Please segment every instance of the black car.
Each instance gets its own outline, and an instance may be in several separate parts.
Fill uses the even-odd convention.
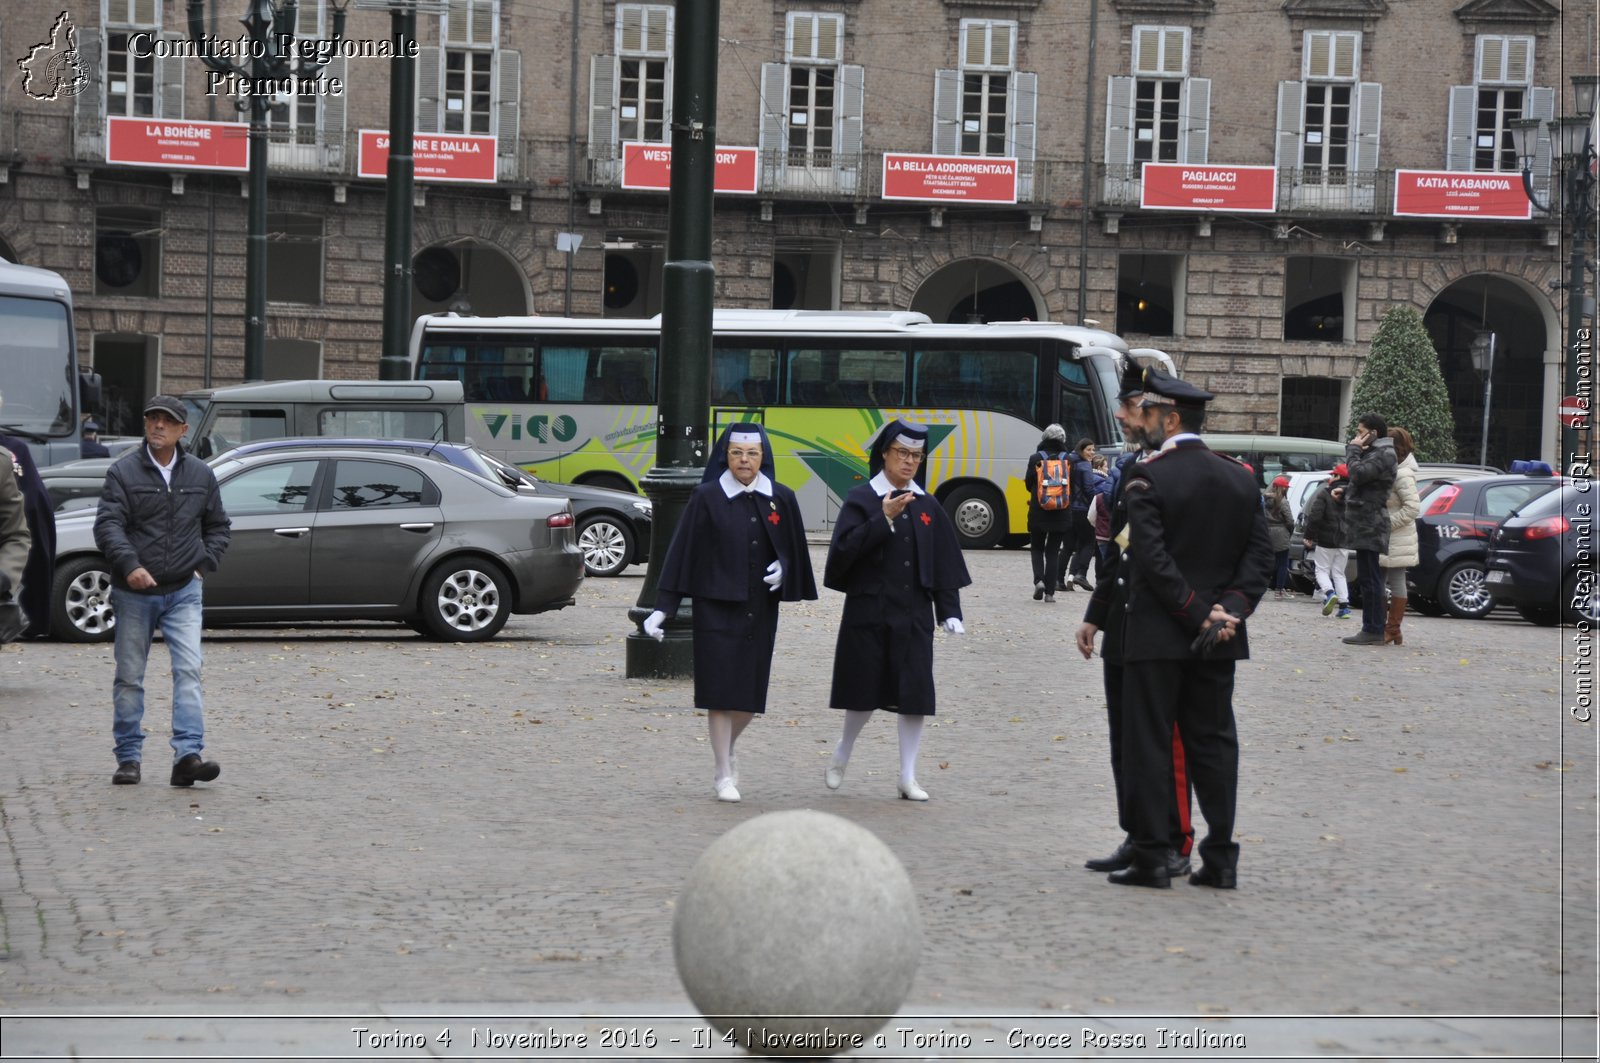
[[[1599,491],[1593,481],[1569,482],[1531,502],[1501,524],[1492,537],[1485,586],[1496,601],[1510,603],[1525,619],[1544,626],[1562,621],[1600,627],[1600,580],[1597,576],[1594,530]]]
[[[1422,512],[1417,521],[1419,562],[1406,573],[1411,607],[1427,615],[1449,614],[1461,618],[1479,619],[1491,612],[1495,604],[1485,584],[1490,538],[1500,523],[1533,500],[1555,489],[1563,481],[1548,473],[1493,476],[1438,482],[1421,497]]]

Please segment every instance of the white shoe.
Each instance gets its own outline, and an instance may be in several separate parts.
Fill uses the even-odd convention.
[[[831,763],[826,770],[824,779],[826,787],[830,790],[838,790],[842,785],[846,765],[842,763]]]
[[[913,801],[924,802],[929,800],[929,794],[919,786],[915,779],[899,781],[898,786],[900,798]]]
[[[720,802],[736,803],[740,802],[741,796],[731,779],[725,779],[714,784],[717,798]]]

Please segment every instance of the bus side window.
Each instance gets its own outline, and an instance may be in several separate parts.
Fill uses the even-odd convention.
[[[541,366],[544,397],[547,401],[567,403],[591,401],[586,395],[590,352],[586,347],[554,347],[546,345],[542,350]]]

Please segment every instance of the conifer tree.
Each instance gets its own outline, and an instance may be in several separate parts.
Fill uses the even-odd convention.
[[[1381,414],[1391,426],[1403,426],[1413,435],[1417,462],[1454,462],[1456,453],[1454,420],[1437,353],[1417,311],[1409,306],[1397,306],[1387,311],[1372,341],[1370,352],[1356,382],[1352,399],[1352,418],[1346,438],[1353,436],[1359,418],[1369,413]]]

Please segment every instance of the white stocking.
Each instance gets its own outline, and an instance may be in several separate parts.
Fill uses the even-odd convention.
[[[844,765],[850,759],[856,739],[868,720],[873,715],[873,710],[846,710],[843,733],[833,756],[833,764]]]
[[[907,784],[914,780],[916,763],[924,728],[925,716],[901,713],[898,717],[898,727],[901,763],[900,781]]]

